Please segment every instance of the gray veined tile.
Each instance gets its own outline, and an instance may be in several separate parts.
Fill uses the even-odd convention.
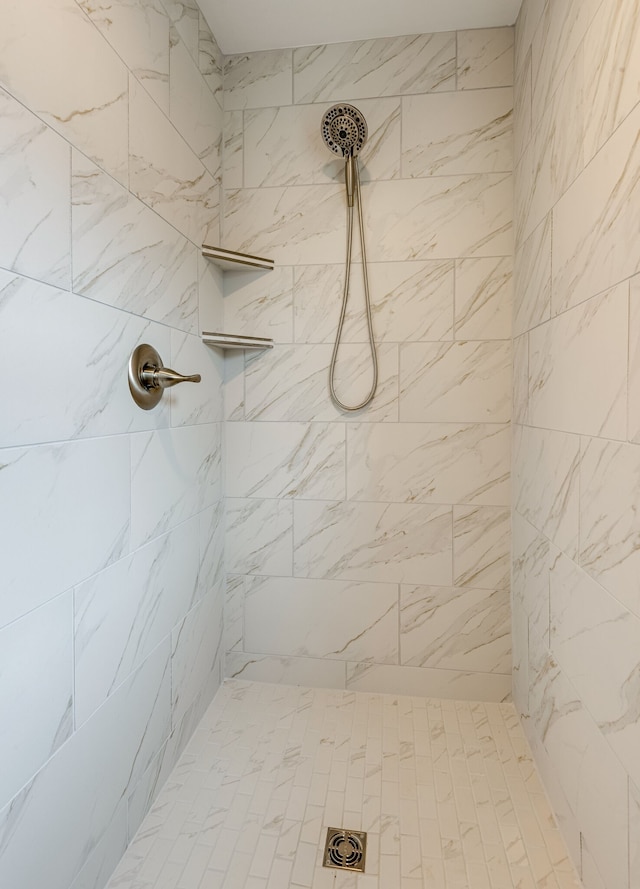
[[[516,427],[514,438],[513,480],[515,509],[534,526],[570,556],[577,556],[579,544],[578,538],[579,520],[579,490],[580,442],[579,436],[528,427]]]
[[[133,73],[166,114],[169,109],[169,35],[170,21],[160,0],[142,0],[135,2],[128,0],[79,0],[80,6]]]
[[[529,420],[533,425],[578,433],[625,439],[627,434],[627,351],[629,307],[629,288],[626,282],[609,292],[559,315],[529,333]],[[602,366],[607,367],[607,374],[602,373]],[[571,398],[563,396],[570,391]]]
[[[288,267],[277,267],[271,272],[239,272],[224,277],[224,329],[239,334],[271,338],[277,343],[293,343],[293,269]]]
[[[513,389],[512,422],[516,424],[526,424],[528,417],[529,379],[529,345],[528,334],[513,339]]]
[[[197,250],[188,240],[89,161],[74,153],[72,212],[74,259],[74,290],[91,298],[195,333],[197,329]]]
[[[550,318],[551,314],[551,214],[549,214],[523,243],[519,245],[515,255],[514,272],[514,295],[513,332],[516,337]]]
[[[503,89],[410,96],[403,99],[402,158],[403,175],[412,177],[510,171],[513,167],[513,89]]]
[[[192,57],[197,61],[199,56],[199,30],[200,24],[197,0],[161,0],[171,21]]]
[[[164,327],[74,294],[0,270],[0,370],[9,377],[17,367],[22,367],[20,375],[6,393],[4,404],[12,420],[0,430],[0,446],[10,446],[122,433],[169,425],[167,404],[153,412],[142,412],[135,406],[129,391],[126,369],[132,350],[141,342],[151,340],[165,356],[169,355],[169,330]],[[23,362],[25,354],[38,354],[38,361]],[[42,366],[56,367],[55,373],[43,374]]]
[[[427,586],[402,586],[400,600],[401,664],[465,671],[508,673],[511,667],[510,625],[511,621],[508,590],[495,591]]]
[[[199,336],[193,336],[181,331],[171,330],[171,348],[170,367],[184,374],[201,374],[200,384],[186,384],[172,389],[164,395],[163,399],[169,402],[171,414],[171,425],[182,426],[222,421],[222,390],[224,370],[224,357],[218,351],[205,345]],[[162,355],[165,364],[170,360]]]
[[[223,81],[223,57],[216,40],[204,17],[200,11],[199,16],[199,51],[198,56],[199,68],[209,87],[221,108],[223,105],[222,85]]]
[[[379,504],[371,503],[294,501],[294,575],[301,577],[387,582],[421,583],[426,580],[443,585],[451,584],[451,560],[451,507],[416,504]]]
[[[506,425],[490,425],[401,423],[397,424],[352,424],[347,431],[347,490],[349,500],[385,502],[443,503],[470,503],[507,506],[509,502],[510,448],[510,428]]]
[[[638,707],[640,666],[640,618],[629,611],[565,556],[555,559],[550,578],[551,626],[551,648],[565,674],[572,683],[603,734],[635,782],[640,781],[640,765],[637,754],[640,737],[640,722],[637,711]],[[602,664],[606,661],[608,669],[602,670]]]
[[[462,90],[473,90],[509,86],[513,85],[514,71],[514,29],[510,27],[503,28],[463,30],[457,33],[457,89]]]
[[[192,704],[201,696],[206,695],[207,702],[212,699],[220,684],[220,662],[223,622],[224,588],[222,584],[218,589],[211,592],[194,607],[172,634],[172,644],[171,667],[172,727],[176,728]]]
[[[611,442],[592,438],[584,443],[580,466],[580,565],[624,605],[640,617],[640,593],[638,589],[637,576],[639,561],[638,540],[640,529],[637,508],[637,485],[640,478],[640,445]]]
[[[453,506],[453,554],[454,582],[456,586],[490,589],[508,589],[510,580],[510,545],[511,517],[509,508]]]
[[[227,571],[236,574],[257,574],[283,577],[292,575],[293,547],[293,505],[291,500],[227,498],[226,504],[227,522],[226,553]]]
[[[496,674],[406,666],[347,663],[347,688],[354,691],[382,694],[399,695],[410,695],[423,698],[442,698],[450,700],[469,701],[477,700],[499,702],[509,700],[511,689],[511,676],[507,674]]]
[[[128,174],[127,139],[128,87],[128,73],[125,65],[74,0],[53,0],[44,5],[36,0],[9,0],[3,11],[3,29],[0,38],[0,81],[10,93],[33,110],[45,122],[121,182],[126,183]],[[73,51],[60,52],[59,43],[51,37],[63,31],[66,47],[73,47]],[[42,71],[56,71],[56,77],[42,76]]]
[[[451,32],[378,39],[355,42],[306,47],[294,50],[293,58],[294,76],[294,103],[301,103],[345,100],[350,101],[361,98],[408,94],[450,89],[455,81],[455,34]]]
[[[504,423],[510,419],[511,399],[510,383],[511,369],[511,343],[507,341],[488,342],[457,342],[451,345],[408,343],[400,347],[400,417],[401,421],[432,422],[485,422]]]
[[[225,564],[224,566],[226,525],[225,520],[225,503],[223,499],[219,499],[214,505],[202,511],[199,515],[199,539],[198,598],[202,599],[214,590],[220,589],[224,584]]]
[[[224,610],[224,649],[227,654],[235,650],[244,652],[244,611],[245,589],[245,577],[241,575],[228,575],[227,580]],[[232,674],[225,672],[225,676]]]
[[[345,497],[345,433],[343,424],[308,423],[262,423],[233,423],[226,426],[226,496],[232,497],[295,498],[325,498],[339,499]]]
[[[380,663],[398,663],[398,592],[396,584],[352,583],[334,580],[313,580],[298,578],[257,578],[247,580],[245,607],[245,650],[296,657],[324,657],[328,659],[370,661]],[[273,613],[286,615],[286,620],[272,621]],[[335,620],[339,611],[340,621]]]
[[[227,655],[225,675],[233,678],[263,682],[312,687],[344,689],[345,685],[345,662],[336,660],[256,654],[233,651]]]
[[[629,828],[630,846],[629,850],[630,856],[630,872],[631,886],[640,879],[640,792],[634,784],[630,783],[629,788]]]
[[[172,32],[170,56],[171,62],[170,85],[170,119],[217,183],[221,181],[223,111],[212,94],[196,63],[189,53],[183,42]]]
[[[0,264],[4,267],[58,286],[69,288],[71,275],[70,260],[69,212],[70,192],[70,146],[44,123],[0,88],[0,154],[4,160],[0,180]]]
[[[0,611],[0,625],[4,625],[58,595],[126,554],[129,544],[130,498],[130,468],[129,445],[125,436],[69,443],[3,450],[0,466],[0,501],[14,504],[12,511],[5,510],[0,527],[0,538],[2,542],[3,596]],[[30,551],[34,539],[38,539],[38,559],[25,559],[24,553]]]
[[[415,261],[409,262],[369,263],[368,270],[375,342],[444,341],[453,339],[454,267],[451,261]],[[344,283],[344,263],[332,265],[313,265],[295,269],[294,288],[294,322],[296,343],[333,342],[340,313]],[[350,280],[349,298],[342,337],[344,343],[366,342],[368,338],[364,301],[364,288],[361,264],[354,264]]]
[[[130,85],[130,187],[132,192],[165,219],[194,244],[201,245],[218,214],[219,196],[215,180],[192,149],[136,81],[132,79]]]
[[[224,61],[224,107],[226,111],[233,110],[288,105],[292,100],[292,50],[286,49],[227,56]]]
[[[514,609],[522,610],[540,638],[548,645],[549,641],[550,610],[549,601],[549,575],[553,559],[557,554],[546,537],[535,529],[526,519],[522,518],[518,512],[514,511],[512,517],[512,569],[511,584]]]
[[[241,189],[244,185],[244,144],[243,111],[225,111],[223,115],[223,183],[225,188],[232,189]]]
[[[455,339],[460,340],[492,340],[509,339],[511,335],[511,328],[513,293],[513,260],[509,257],[496,258],[468,259],[459,260],[456,264],[455,285]]]
[[[3,769],[0,779],[0,808],[5,806],[70,736],[73,730],[72,639],[71,629],[72,597],[70,592],[40,607],[0,631],[0,702],[6,727],[0,734],[0,749],[3,760],[11,766]],[[9,722],[13,727],[10,733],[6,729]]]
[[[531,95],[532,87],[531,54],[529,51],[526,56],[525,62],[521,69],[516,73],[514,85],[514,120],[513,124],[514,136],[514,164],[520,159],[531,138],[532,130],[532,100]],[[515,187],[519,188],[517,182]]]

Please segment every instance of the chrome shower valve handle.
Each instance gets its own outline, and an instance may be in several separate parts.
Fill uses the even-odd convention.
[[[158,404],[162,397],[164,390],[182,382],[190,382],[197,383],[201,382],[201,374],[183,375],[163,366],[163,362],[158,353],[153,347],[147,344],[141,344],[133,351],[129,363],[128,375],[130,392],[137,405],[145,410],[150,410]]]

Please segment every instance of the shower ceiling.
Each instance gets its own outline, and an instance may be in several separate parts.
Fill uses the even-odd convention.
[[[442,31],[513,25],[523,0],[392,0],[321,0],[204,0],[200,0],[201,8],[224,54],[233,54],[263,50]]]

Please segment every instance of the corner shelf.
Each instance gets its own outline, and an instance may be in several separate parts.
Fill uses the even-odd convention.
[[[273,339],[269,338],[247,336],[243,335],[224,334],[216,332],[205,332],[202,333],[202,339],[205,344],[215,346],[224,350],[241,350],[252,349],[256,350],[269,349],[273,349]]]
[[[249,269],[271,271],[274,269],[274,261],[272,260],[222,248],[208,245],[202,245],[202,255],[208,258],[225,271],[240,271],[244,269]]]

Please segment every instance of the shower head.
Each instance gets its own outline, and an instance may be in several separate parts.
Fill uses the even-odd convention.
[[[324,142],[331,151],[342,157],[354,157],[359,154],[367,138],[368,131],[366,122],[363,115],[353,106],[346,103],[341,103],[331,107],[323,116],[321,126],[321,131]]]

